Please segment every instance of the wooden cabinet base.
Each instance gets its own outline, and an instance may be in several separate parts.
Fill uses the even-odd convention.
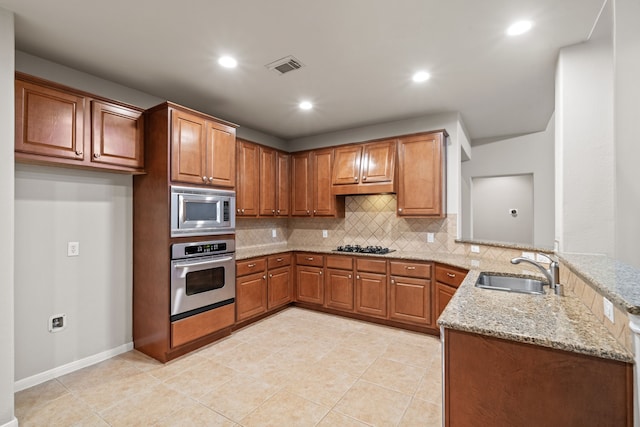
[[[177,347],[185,344],[233,325],[235,320],[235,304],[230,304],[180,320],[171,323],[171,343],[172,347]]]
[[[445,387],[445,423],[446,427],[469,426],[522,426],[633,426],[633,365],[626,363],[474,334],[446,329],[444,343]]]

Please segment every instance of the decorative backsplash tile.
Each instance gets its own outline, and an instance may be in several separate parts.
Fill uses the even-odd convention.
[[[238,248],[254,246],[260,246],[274,244],[286,244],[289,236],[288,222],[288,218],[248,218],[236,217],[236,245]],[[275,239],[272,234],[273,230],[277,231]]]

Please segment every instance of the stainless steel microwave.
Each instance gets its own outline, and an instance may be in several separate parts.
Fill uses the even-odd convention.
[[[171,237],[194,236],[200,236],[235,233],[235,191],[189,187],[171,186],[171,211],[170,215],[171,229]]]

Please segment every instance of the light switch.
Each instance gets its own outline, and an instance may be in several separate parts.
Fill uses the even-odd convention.
[[[323,238],[327,238],[328,236],[328,230],[322,230],[322,236]]]
[[[427,233],[427,242],[430,243],[434,243],[434,233]]]
[[[603,309],[605,317],[607,317],[613,324],[614,322],[614,311],[612,302],[607,299],[607,298],[603,297]]]
[[[479,253],[480,251],[480,249],[478,245],[471,245],[471,248],[470,249],[472,253]]]
[[[79,242],[68,242],[67,251],[67,255],[68,257],[72,257],[79,256]]]
[[[272,238],[276,238],[277,237],[277,233],[276,229],[272,229]]]

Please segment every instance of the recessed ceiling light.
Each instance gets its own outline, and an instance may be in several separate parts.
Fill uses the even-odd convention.
[[[309,110],[313,108],[313,104],[311,102],[307,101],[303,101],[299,103],[299,108],[303,110]]]
[[[414,82],[423,82],[429,79],[430,78],[430,74],[427,72],[423,71],[419,71],[415,73],[412,78]]]
[[[524,33],[525,33],[531,29],[533,24],[531,21],[525,21],[527,20],[523,21],[519,21],[509,26],[506,32],[507,35],[512,36],[520,35]]]
[[[232,57],[228,56],[221,56],[218,61],[219,65],[220,65],[226,68],[235,68],[237,65],[237,60]]]

